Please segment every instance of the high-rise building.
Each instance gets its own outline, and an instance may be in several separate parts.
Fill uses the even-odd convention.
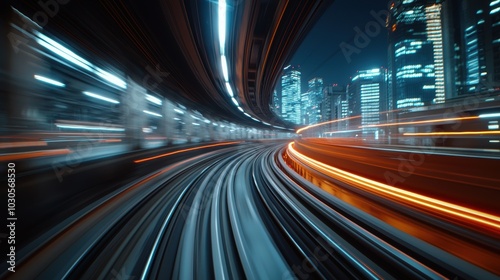
[[[349,125],[351,129],[357,129],[360,125],[362,128],[362,134],[364,138],[369,138],[378,139],[382,130],[372,127],[365,127],[367,126],[381,123],[386,121],[385,116],[380,114],[382,112],[387,110],[387,70],[382,68],[378,68],[374,69],[358,71],[354,77],[352,78],[347,90],[348,98],[348,108],[349,116],[360,116],[349,120]]]
[[[301,119],[300,124],[307,125],[309,124],[310,118],[309,120],[310,116],[309,107],[311,106],[312,102],[311,98],[310,100],[309,92],[307,91],[301,93],[300,105],[301,109]]]
[[[296,124],[301,124],[301,73],[298,68],[288,65],[283,69],[283,73],[281,79],[281,95],[282,103],[281,110],[282,118]]]
[[[308,88],[307,92],[303,93],[301,97],[302,124],[306,125],[319,123],[321,120],[321,104],[323,96],[323,79],[316,77],[308,81]]]
[[[322,116],[321,121],[326,122],[324,121],[329,121],[342,118],[342,102],[347,103],[345,87],[337,84],[327,86],[323,88],[323,100],[321,104],[321,110]],[[344,109],[346,110],[345,114],[347,114],[347,105]]]
[[[448,73],[447,77],[452,81],[451,96],[452,97],[489,91],[500,87],[500,1],[494,0],[476,0],[472,1],[445,1],[443,4],[443,11],[445,43],[445,53],[448,48],[450,55],[445,56],[445,62],[456,71]]]
[[[388,109],[392,109],[427,105],[445,102],[445,94],[446,90],[445,77],[444,49],[442,23],[442,0],[396,0],[391,2],[388,21],[389,35],[389,72],[390,76],[389,87],[389,98],[393,100]]]

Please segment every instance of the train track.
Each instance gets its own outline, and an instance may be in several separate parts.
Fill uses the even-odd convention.
[[[62,222],[50,232],[26,247],[16,273],[8,275],[11,279],[272,279],[354,279],[422,279],[496,277],[491,274],[425,243],[412,238],[313,186],[288,167],[282,157],[284,144],[280,143],[247,143],[197,155],[156,170],[108,194]]]

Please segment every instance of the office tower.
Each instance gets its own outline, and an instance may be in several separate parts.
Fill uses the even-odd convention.
[[[308,81],[308,88],[307,92],[303,93],[301,99],[302,124],[313,124],[321,122],[321,104],[323,97],[323,79],[316,77]]]
[[[309,123],[310,114],[309,109],[312,104],[312,100],[310,99],[309,92],[307,91],[301,93],[300,105],[301,115],[301,119],[300,124],[308,125]]]
[[[301,124],[301,109],[300,111],[301,103],[301,73],[299,69],[293,66],[289,65],[284,68],[281,80],[282,84],[282,92],[281,96],[282,100],[282,105],[281,110],[283,119],[287,120],[296,124]]]
[[[385,115],[379,113],[387,110],[387,73],[386,69],[380,68],[358,71],[349,84],[347,93],[348,95],[349,116],[358,116],[360,117],[349,120],[350,129],[356,129],[361,128],[363,138],[378,139],[383,132],[380,129],[366,126],[371,125],[378,124],[386,121]]]
[[[390,105],[389,109],[403,108],[441,103],[445,102],[445,75],[444,52],[442,24],[442,5],[440,0],[419,0],[407,1],[395,0],[390,5],[388,22],[389,34],[389,64],[390,82],[389,97],[395,102]]]
[[[342,118],[343,112],[342,102],[347,103],[345,87],[337,84],[327,86],[323,88],[323,100],[321,104],[321,121],[326,122],[324,121],[329,121]],[[347,114],[347,106],[345,106],[344,110],[346,110],[345,114]]]
[[[445,53],[447,48],[452,51],[451,55],[445,57],[446,61],[455,71],[447,76],[452,82],[453,87],[450,91],[453,97],[490,91],[500,87],[500,1],[494,0],[476,0],[474,1],[445,1],[443,4],[443,11],[445,42]]]

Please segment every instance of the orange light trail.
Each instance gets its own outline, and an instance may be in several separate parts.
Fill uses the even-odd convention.
[[[4,154],[0,155],[0,161],[8,161],[24,159],[49,156],[62,155],[71,153],[71,149],[56,149],[52,150],[45,150],[26,152],[14,153],[8,154]]]
[[[120,139],[101,139],[103,140],[99,140],[99,142],[104,143],[115,143],[123,141]]]
[[[500,135],[500,131],[464,131],[460,132],[430,132],[424,133],[426,132],[420,133],[405,133],[402,135],[407,136],[426,136],[445,135],[452,135],[450,136],[459,135],[481,135],[485,134],[490,135]]]
[[[403,125],[415,125],[420,124],[435,123],[451,121],[471,120],[480,118],[477,116],[472,116],[468,117],[464,117],[446,118],[441,119],[425,120],[421,121],[401,122],[395,123],[377,124],[361,126],[359,126],[359,128],[380,127],[390,126]]]
[[[340,119],[324,122],[308,126],[301,128],[296,131],[296,133],[300,133],[305,130],[308,129],[324,125],[347,120],[358,118],[360,118],[360,116],[355,116],[351,117]]]
[[[449,214],[466,220],[470,222],[478,223],[495,229],[500,231],[500,217],[490,214],[440,200],[432,198],[412,192],[396,188],[358,175],[330,166],[301,154],[293,148],[293,141],[288,146],[287,153],[293,158],[321,172],[341,181],[355,185],[367,191],[385,196],[394,200],[398,200],[408,204],[412,204],[422,208],[426,208],[433,211],[438,211],[444,214]]]
[[[185,149],[175,151],[155,156],[138,160],[135,160],[134,163],[141,163],[147,161],[156,159],[172,155],[190,151],[208,148],[212,147],[228,145],[242,143],[238,141],[234,141],[236,142],[227,142],[215,144],[208,145],[196,147]]]
[[[47,142],[43,141],[24,141],[20,142],[16,142],[0,143],[0,148],[11,148],[24,147],[43,146],[47,146]]]

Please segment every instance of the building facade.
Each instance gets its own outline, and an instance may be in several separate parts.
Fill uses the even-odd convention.
[[[301,74],[300,70],[296,67],[289,65],[283,69],[283,73],[281,79],[281,115],[283,119],[292,122],[296,124],[301,124]]]
[[[386,121],[385,114],[381,114],[381,112],[387,111],[388,104],[387,91],[387,70],[383,68],[377,68],[375,69],[358,71],[354,77],[352,78],[347,90],[348,98],[348,107],[349,117],[354,117],[349,120],[349,129],[354,130],[359,129],[362,134],[363,138],[378,139],[384,132],[377,128],[368,126],[378,124]]]
[[[393,102],[388,109],[395,109],[444,103],[446,94],[443,31],[442,26],[442,5],[440,0],[397,0],[390,3],[388,23],[389,33],[389,95]]]
[[[320,122],[322,118],[321,111],[321,104],[323,97],[323,78],[316,77],[308,81],[308,88],[307,92],[303,93],[301,100],[302,124],[306,125],[315,124]]]
[[[473,1],[447,1],[443,2],[443,11],[445,38],[445,54],[447,47],[450,51],[451,55],[444,57],[452,64],[448,67],[455,69],[453,73],[447,76],[452,82],[451,97],[488,92],[496,89],[500,87],[500,1],[492,0],[477,0]]]
[[[346,88],[337,84],[327,85],[329,86],[324,87],[323,92],[323,99],[321,103],[321,114],[322,112],[321,121],[324,122],[343,118],[343,114],[342,100],[347,105],[346,92]],[[346,109],[345,114],[347,114],[347,106],[343,109]]]

